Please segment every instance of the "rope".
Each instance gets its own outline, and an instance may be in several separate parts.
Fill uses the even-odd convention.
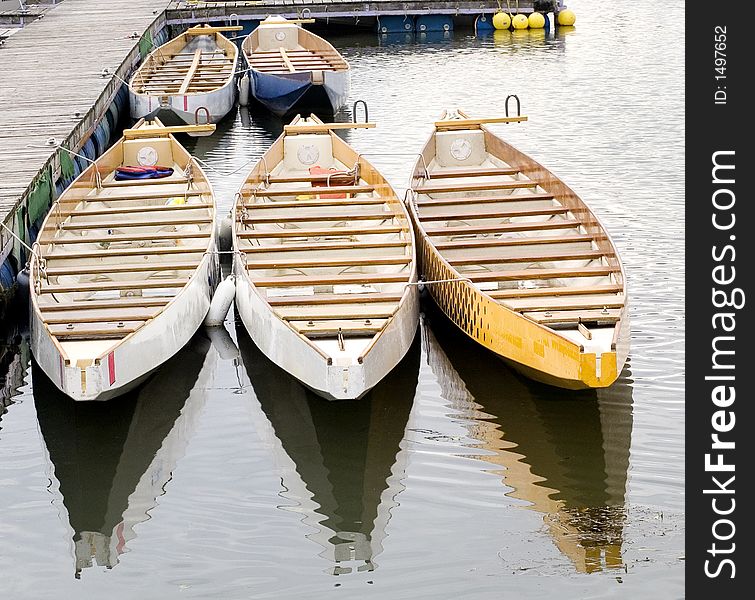
[[[0,221],[0,225],[11,234],[11,236],[15,238],[26,250],[40,258],[35,249],[30,246],[22,239],[11,229],[4,223]]]
[[[192,158],[203,166],[203,167],[215,172],[223,176],[228,176],[233,175],[244,169],[249,165],[259,160],[259,159],[254,158],[245,163],[241,166],[234,170],[229,172],[224,172],[216,168],[209,164],[205,161],[196,157]]]

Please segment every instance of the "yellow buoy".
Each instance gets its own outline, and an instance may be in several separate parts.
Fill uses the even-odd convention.
[[[545,23],[545,18],[540,12],[534,12],[528,16],[528,24],[531,29],[540,29],[544,27]]]
[[[518,14],[513,17],[512,22],[513,27],[518,30],[525,29],[528,27],[529,22],[527,16],[522,14]]]
[[[564,26],[571,26],[575,24],[576,18],[575,14],[572,10],[566,9],[558,13],[558,24]]]
[[[509,15],[503,12],[499,12],[494,15],[492,20],[494,28],[498,30],[504,30],[509,29],[511,23],[511,19]]]

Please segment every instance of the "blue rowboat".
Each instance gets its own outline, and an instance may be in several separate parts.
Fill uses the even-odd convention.
[[[350,72],[349,65],[332,45],[322,38],[300,27],[297,21],[275,16],[266,19],[243,41],[242,49],[251,73],[249,78],[251,95],[275,114],[282,116],[296,112],[313,112],[323,114],[334,114],[344,106],[348,100],[350,88]]]

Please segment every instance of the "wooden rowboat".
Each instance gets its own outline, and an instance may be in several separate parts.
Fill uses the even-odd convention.
[[[130,390],[185,345],[201,324],[208,310],[217,275],[217,255],[215,251],[214,192],[201,169],[170,133],[177,129],[142,120],[73,182],[54,204],[41,229],[31,263],[31,347],[37,363],[58,388],[75,400],[105,400]],[[116,173],[127,167],[153,164],[171,168],[174,173],[162,178],[116,180]],[[204,125],[199,128],[211,132],[215,125]]]
[[[300,20],[287,20],[279,16],[272,16],[264,20],[243,42],[242,49],[251,71],[250,84],[250,94],[275,114],[282,116],[297,111],[333,114],[346,104],[350,89],[350,66],[329,42],[299,26]]]
[[[459,111],[446,111],[436,125],[415,166],[411,185],[414,195],[409,207],[416,227],[422,273],[428,281],[453,280],[427,285],[433,298],[446,315],[468,335],[530,377],[543,382],[570,389],[606,387],[615,381],[628,355],[629,324],[624,271],[613,243],[596,216],[568,186],[540,165],[489,131],[483,123],[521,121],[527,118],[471,119]]]
[[[158,117],[167,122],[178,120],[188,124],[217,122],[233,108],[236,95],[235,79],[238,57],[238,51],[235,44],[222,35],[221,31],[238,30],[242,27],[220,27],[196,26],[152,51],[132,77],[129,83],[131,114],[133,119]]]
[[[418,298],[413,234],[406,208],[377,170],[333,132],[334,128],[358,126],[346,124],[324,124],[315,117],[303,120],[298,115],[252,170],[236,196],[234,234],[237,310],[252,339],[265,355],[317,393],[329,399],[352,399],[361,397],[389,373],[407,352],[418,326]]]

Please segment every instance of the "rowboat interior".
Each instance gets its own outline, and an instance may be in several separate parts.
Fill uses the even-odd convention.
[[[308,71],[348,71],[349,65],[336,50],[326,41],[300,27],[295,21],[290,21],[280,17],[268,17],[244,41],[242,48],[251,67],[260,72],[274,74],[284,74]]]
[[[132,78],[131,85],[134,92],[152,96],[208,93],[227,85],[234,77],[238,53],[236,45],[212,27],[197,26],[190,29],[153,51]],[[203,29],[212,30],[208,33]]]
[[[206,254],[212,238],[214,211],[211,189],[200,169],[194,169],[191,157],[159,121],[148,123],[141,120],[64,192],[52,207],[38,238],[39,260],[33,263],[34,299],[44,324],[64,357],[81,368],[101,358],[129,336],[157,317],[187,283]],[[116,168],[137,167],[149,163],[172,169],[172,175],[160,178],[116,181]]]
[[[469,119],[463,112],[452,110],[444,113],[431,140],[423,151],[413,178],[414,208],[425,234],[441,258],[433,276],[466,279],[475,289],[501,305],[533,322],[551,329],[581,347],[583,352],[601,354],[615,349],[625,306],[624,277],[619,259],[610,238],[589,209],[568,187],[544,168],[493,134],[479,120]],[[471,320],[460,313],[470,308],[458,302],[456,321]],[[478,330],[481,341],[486,335]]]
[[[275,314],[333,364],[359,364],[392,318],[409,292],[407,283],[416,278],[412,232],[406,210],[381,175],[332,131],[315,116],[305,119],[297,116],[243,185],[236,207],[236,247],[244,257],[246,272],[255,288]],[[296,131],[300,126],[309,127],[304,133]]]

